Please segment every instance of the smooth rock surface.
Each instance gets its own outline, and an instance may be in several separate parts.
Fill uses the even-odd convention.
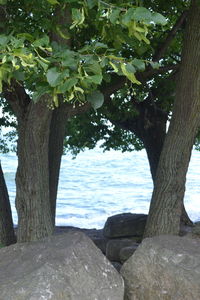
[[[147,217],[147,215],[143,214],[122,213],[122,214],[115,215],[108,218],[105,224],[103,231],[104,236],[108,238],[125,237],[134,236],[139,237],[143,235],[146,223]]]
[[[0,300],[45,300],[49,299],[54,300],[121,300],[123,299],[124,290],[123,279],[102,253],[86,235],[75,230],[45,239],[40,242],[17,244],[0,249]]]
[[[120,272],[124,278],[125,282],[125,300],[195,300],[200,299],[200,241],[197,239],[192,239],[187,237],[169,236],[168,235],[144,239],[142,243],[131,257],[123,265]]]

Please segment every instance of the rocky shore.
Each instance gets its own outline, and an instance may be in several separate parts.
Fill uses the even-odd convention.
[[[99,230],[95,229],[81,229],[76,227],[68,226],[60,226],[56,227],[55,233],[58,234],[68,232],[72,230],[76,231],[77,230],[82,232],[86,234],[112,263],[116,268],[119,271],[123,263],[134,253],[141,242],[143,236],[147,218],[147,214],[141,214],[124,213],[115,215],[108,218],[104,226],[104,228]],[[198,223],[194,227],[190,226],[186,226],[182,223],[180,234],[182,236],[196,236],[200,235],[200,222]]]
[[[54,235],[41,241],[21,244],[16,244],[0,249],[0,300],[129,300],[157,300],[175,299],[179,300],[200,299],[200,221],[192,227],[182,225],[181,236],[161,236],[142,240],[147,216],[142,214],[131,214],[127,213],[109,217],[102,230],[90,229],[82,229],[68,226],[64,227],[60,226],[56,228]]]

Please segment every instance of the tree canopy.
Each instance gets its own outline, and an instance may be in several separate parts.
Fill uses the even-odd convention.
[[[80,131],[81,126],[91,127],[94,123],[98,124],[99,132],[95,131],[92,143],[104,136],[106,148],[121,144],[118,134],[123,135],[128,142],[124,146],[124,150],[131,148],[129,143],[132,137],[121,129],[129,130],[138,137],[132,148],[141,149],[143,143],[152,162],[152,175],[154,179],[166,131],[167,116],[171,111],[173,101],[174,85],[179,67],[182,44],[182,30],[185,25],[189,1],[137,1],[131,3],[124,1],[76,0],[37,0],[33,2],[26,1],[0,0],[0,89],[3,106],[9,104],[17,119],[18,144],[17,149],[18,156],[16,205],[19,218],[18,233],[18,241],[35,240],[52,233],[55,222],[55,210],[59,171],[66,125],[66,121],[76,114],[82,113],[93,107],[93,123],[89,122],[91,115],[76,117],[74,123],[70,123],[73,132]],[[115,143],[106,138],[110,135],[115,136]],[[108,121],[119,128],[115,132]],[[82,139],[77,147],[84,146]]]
[[[134,84],[142,84],[136,79],[135,72],[143,70],[149,65],[157,67],[151,60],[136,58],[146,51],[151,47],[149,37],[152,33],[156,24],[166,25],[167,21],[160,13],[151,11],[144,7],[138,5],[137,0],[135,5],[122,1],[105,2],[101,1],[49,1],[45,0],[32,3],[28,1],[6,1],[1,1],[1,33],[0,38],[1,48],[0,57],[1,61],[0,72],[0,91],[4,82],[9,85],[12,80],[22,83],[36,103],[43,94],[51,94],[52,97],[48,104],[51,107],[57,107],[59,103],[58,95],[62,94],[64,101],[81,102],[90,101],[95,109],[103,104],[103,95],[97,90],[103,79],[108,82],[112,73],[125,76]],[[129,57],[125,54],[129,51]]]

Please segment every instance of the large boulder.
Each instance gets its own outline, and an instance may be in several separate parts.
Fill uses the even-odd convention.
[[[123,214],[119,214],[109,217],[106,222],[103,230],[104,236],[108,238],[125,237],[135,236],[136,237],[142,237],[144,232],[145,227],[147,218],[147,215],[143,214],[121,213]]]
[[[102,253],[86,235],[80,232],[73,231],[47,238],[39,242],[17,244],[0,249],[0,300],[45,300],[49,299],[54,300],[109,300],[113,299],[118,300],[123,300],[124,290],[123,279]]]
[[[167,236],[168,235],[145,239],[135,252],[124,264],[121,269],[121,273],[125,281],[125,300],[162,300],[166,299],[181,300],[195,300],[200,299],[200,240],[188,238],[189,237]]]

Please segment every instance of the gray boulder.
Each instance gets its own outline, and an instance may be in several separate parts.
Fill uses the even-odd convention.
[[[109,240],[106,247],[106,257],[111,261],[116,261],[120,262],[120,253],[121,249],[125,247],[130,246],[134,243],[133,242],[131,239],[112,239],[114,240]]]
[[[45,300],[49,299],[54,300],[112,300],[110,299],[122,300],[124,293],[123,279],[102,253],[86,235],[80,232],[73,231],[47,238],[39,242],[17,244],[0,249],[0,300]]]
[[[108,238],[125,237],[135,236],[138,237],[143,236],[147,218],[147,215],[143,214],[121,213],[123,214],[119,214],[109,217],[106,222],[103,230],[104,236]]]
[[[192,239],[187,237],[167,236],[168,235],[145,239],[135,252],[123,265],[120,272],[124,278],[125,282],[125,300],[162,300],[166,299],[181,300],[195,300],[200,299],[200,241],[196,239]]]
[[[133,255],[133,254],[137,249],[139,245],[138,243],[135,243],[131,245],[123,248],[121,249],[119,254],[120,262],[123,263],[127,260],[128,260],[129,257]]]

